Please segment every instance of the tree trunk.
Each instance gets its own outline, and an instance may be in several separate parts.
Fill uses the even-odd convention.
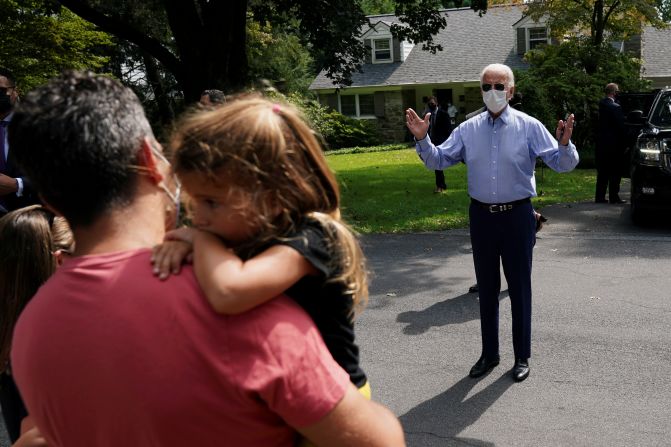
[[[161,124],[166,125],[173,121],[175,117],[171,102],[164,88],[159,69],[154,58],[146,52],[142,51],[142,55],[148,81],[152,89],[158,108]]]
[[[248,69],[246,51],[246,22],[247,0],[239,0],[200,2],[198,6],[195,1],[175,0],[164,0],[170,26],[180,55],[183,77],[181,84],[187,102],[194,102],[198,100],[202,91],[206,89],[216,88],[229,92],[244,87],[247,80]]]

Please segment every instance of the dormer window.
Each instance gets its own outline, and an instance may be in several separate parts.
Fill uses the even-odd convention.
[[[373,62],[389,62],[392,60],[391,45],[391,38],[384,38],[380,39],[372,39]]]
[[[528,51],[538,47],[541,45],[546,45],[550,43],[548,29],[543,23],[531,22],[531,18],[524,18],[516,25],[516,35],[517,33],[516,46],[517,54],[521,56]]]
[[[538,27],[534,28],[528,28],[529,40],[528,38],[529,43],[528,48],[533,49],[539,45],[545,45],[548,43],[547,28],[543,27]]]

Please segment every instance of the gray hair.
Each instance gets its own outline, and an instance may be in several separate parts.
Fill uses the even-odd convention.
[[[507,80],[508,87],[514,87],[515,84],[514,75],[511,68],[503,64],[495,63],[487,66],[483,69],[480,75],[480,83],[482,84],[484,76],[487,72],[491,72],[502,73],[506,76]]]

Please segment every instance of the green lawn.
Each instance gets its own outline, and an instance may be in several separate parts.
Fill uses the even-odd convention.
[[[327,155],[327,160],[339,179],[342,196],[342,209],[346,221],[361,233],[386,233],[441,230],[467,227],[469,198],[467,192],[465,165],[461,164],[445,170],[448,191],[441,194],[434,194],[435,181],[433,171],[427,170],[416,155],[414,148],[398,150]],[[558,174],[546,167],[542,170],[539,166],[536,172],[538,197],[533,200],[537,210],[548,204],[589,200],[594,197],[595,170],[578,170],[565,174]]]

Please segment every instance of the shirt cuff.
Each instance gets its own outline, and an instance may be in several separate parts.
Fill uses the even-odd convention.
[[[423,139],[419,140],[415,139],[416,144],[418,148],[418,152],[422,152],[430,148],[430,139],[427,132],[427,134]]]
[[[16,195],[17,197],[21,197],[23,195],[23,191],[24,187],[22,178],[15,178],[15,179],[17,183],[17,190]]]

